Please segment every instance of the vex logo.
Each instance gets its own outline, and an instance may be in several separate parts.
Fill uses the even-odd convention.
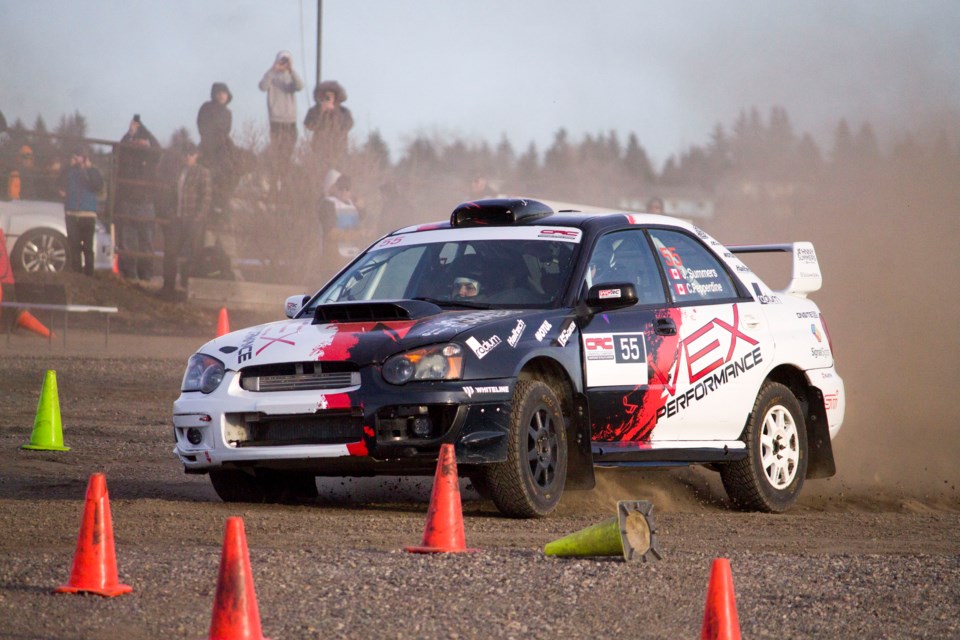
[[[739,327],[739,308],[734,304],[732,323],[715,317],[678,343],[678,354],[672,373],[667,380],[660,379],[670,396],[675,396],[682,363],[686,362],[686,372],[690,386],[683,394],[674,397],[658,410],[657,417],[671,417],[717,389],[763,362],[761,347],[758,341],[744,333]],[[739,342],[754,348],[738,358],[734,357]]]

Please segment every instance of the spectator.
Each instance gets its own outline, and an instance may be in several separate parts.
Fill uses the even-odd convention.
[[[225,209],[233,189],[236,172],[234,167],[235,147],[230,135],[232,126],[232,114],[227,106],[233,99],[226,83],[214,82],[211,88],[211,99],[201,106],[197,118],[197,125],[200,137],[200,161],[210,170],[214,191],[214,207]]]
[[[308,110],[304,122],[304,127],[312,132],[311,147],[326,168],[336,168],[347,149],[348,135],[354,124],[351,111],[341,104],[347,100],[347,95],[343,87],[336,81],[324,81],[317,86],[314,92],[315,105]]]
[[[118,222],[121,251],[119,264],[122,275],[134,283],[140,280],[149,281],[153,275],[154,227],[156,216],[153,199],[156,186],[154,179],[160,152],[160,144],[142,123],[138,114],[133,117],[118,149],[118,183],[116,200],[117,210],[120,215]]]
[[[647,201],[646,209],[648,213],[663,214],[664,212],[664,203],[662,199],[658,197],[652,197]]]
[[[82,149],[77,149],[72,154],[66,174],[65,218],[71,270],[78,273],[82,272],[89,276],[94,274],[94,251],[93,246],[97,217],[98,195],[103,187],[103,178],[98,169],[92,165],[88,152]]]
[[[35,168],[33,152],[31,146],[23,145],[19,152],[16,168],[11,171],[8,178],[8,196],[10,200],[31,200],[36,199],[35,188]]]
[[[259,88],[267,93],[267,102],[270,124],[271,152],[276,163],[286,163],[290,158],[297,140],[297,107],[295,93],[303,89],[304,83],[292,66],[292,56],[289,51],[279,51],[273,65],[264,75],[259,84]]]
[[[496,193],[490,186],[486,177],[482,175],[475,175],[471,181],[470,188],[470,201],[496,197]]]
[[[0,133],[6,132],[7,128],[7,122],[2,112],[0,112]]]
[[[354,249],[352,245],[361,222],[361,211],[354,201],[351,176],[342,174],[335,170],[329,170],[324,184],[326,196],[321,202],[319,215],[324,240],[323,255],[327,263],[332,260],[339,264],[344,257],[350,257]]]
[[[171,298],[175,296],[178,270],[182,289],[187,289],[187,277],[194,257],[203,243],[204,227],[210,211],[213,191],[211,173],[207,168],[198,163],[199,150],[194,144],[187,144],[183,151],[183,168],[177,179],[177,201],[175,215],[169,220],[165,239],[163,285],[161,294]],[[187,264],[180,267],[182,257]]]

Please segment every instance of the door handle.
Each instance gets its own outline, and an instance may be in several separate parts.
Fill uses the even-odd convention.
[[[752,329],[758,327],[760,323],[756,317],[752,315],[745,315],[743,318],[744,327],[745,326]]]
[[[655,334],[665,336],[675,336],[677,333],[676,323],[671,319],[667,318],[660,318],[655,321],[654,330]]]

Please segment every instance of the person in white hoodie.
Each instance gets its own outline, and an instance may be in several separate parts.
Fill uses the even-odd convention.
[[[304,88],[303,80],[293,68],[291,52],[285,50],[279,52],[271,68],[267,70],[259,84],[259,89],[267,93],[267,104],[270,123],[271,151],[276,162],[283,163],[288,161],[294,149],[298,135],[296,93]]]

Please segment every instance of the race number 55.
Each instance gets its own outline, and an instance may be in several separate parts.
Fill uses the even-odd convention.
[[[644,360],[644,350],[639,336],[616,336],[617,343],[616,360],[618,363],[631,362],[638,362]]]

